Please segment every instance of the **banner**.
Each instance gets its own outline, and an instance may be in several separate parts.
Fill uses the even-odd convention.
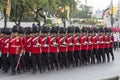
[[[7,16],[10,16],[11,8],[11,0],[7,0],[6,7],[6,12]]]

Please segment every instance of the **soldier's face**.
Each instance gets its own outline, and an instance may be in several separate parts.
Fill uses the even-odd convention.
[[[19,34],[20,38],[21,37],[25,36],[23,34]]]
[[[18,33],[16,32],[12,34],[13,37],[17,37],[18,35]]]
[[[38,37],[38,33],[34,33],[35,38],[37,35]]]

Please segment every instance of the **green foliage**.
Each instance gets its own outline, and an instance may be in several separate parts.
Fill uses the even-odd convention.
[[[46,24],[52,24],[52,20],[51,19],[47,19],[46,22]]]

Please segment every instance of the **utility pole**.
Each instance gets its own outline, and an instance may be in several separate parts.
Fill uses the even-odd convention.
[[[118,27],[120,27],[120,0],[118,0]]]
[[[111,4],[112,8],[111,13],[111,26],[113,27],[114,20],[113,17],[113,0],[111,0]]]

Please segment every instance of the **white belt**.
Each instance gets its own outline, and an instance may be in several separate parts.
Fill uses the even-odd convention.
[[[33,47],[39,47],[37,45],[33,45]]]
[[[13,45],[10,47],[21,47],[19,46]]]

